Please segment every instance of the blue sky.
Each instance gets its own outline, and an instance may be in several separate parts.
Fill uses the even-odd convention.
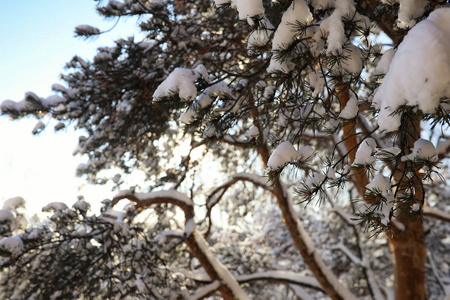
[[[18,101],[22,99],[25,92],[32,91],[40,96],[45,97],[51,94],[51,85],[59,80],[59,75],[63,70],[63,66],[76,54],[85,59],[90,59],[95,55],[97,47],[111,45],[116,38],[132,35],[138,31],[135,20],[124,20],[111,32],[94,40],[87,41],[74,37],[74,29],[76,25],[89,24],[106,31],[116,23],[111,20],[105,21],[95,13],[95,0],[22,0],[20,1],[5,1],[0,12],[0,42],[2,46],[0,52],[0,101],[8,99]],[[76,166],[86,159],[79,157],[72,157],[72,152],[76,145],[79,134],[69,128],[55,134],[51,125],[39,136],[32,136],[31,131],[37,122],[36,118],[27,118],[23,120],[11,122],[6,116],[0,116],[0,204],[10,197],[23,196],[31,213],[39,211],[42,206],[52,201],[74,202],[77,195],[82,194],[93,203],[111,196],[108,188],[85,188],[78,190],[84,181],[74,177]]]

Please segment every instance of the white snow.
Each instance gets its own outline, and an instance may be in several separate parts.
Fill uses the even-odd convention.
[[[316,10],[320,10],[324,9],[329,8],[334,1],[332,0],[310,0],[311,4],[314,8]]]
[[[421,206],[421,205],[420,203],[416,203],[411,206],[411,211],[415,212],[419,211],[419,210]]]
[[[370,138],[367,138],[360,144],[357,151],[355,155],[355,160],[352,165],[372,165],[375,161],[376,160],[374,156],[373,155],[375,151],[376,147],[376,143],[374,139]]]
[[[352,92],[350,95],[350,98],[343,110],[340,112],[339,117],[343,119],[350,120],[356,118],[359,109],[358,106],[358,102],[354,94]]]
[[[4,250],[11,253],[13,257],[17,257],[21,255],[23,253],[24,249],[24,245],[22,239],[19,237],[8,237],[0,240],[0,249]]]
[[[153,200],[151,199],[162,198],[170,198],[183,203],[186,205],[192,206],[194,205],[193,201],[184,194],[179,192],[175,190],[165,190],[163,191],[158,191],[146,193],[135,193],[134,196],[138,198],[140,201]],[[129,191],[125,191],[120,193],[115,197],[122,195],[124,193],[129,193]]]
[[[39,238],[43,231],[41,230],[43,229],[36,228],[32,230],[28,236],[28,239],[35,239]]]
[[[45,128],[45,124],[41,121],[39,121],[35,126],[32,131],[32,134],[35,135],[39,133]]]
[[[417,106],[425,113],[434,113],[439,106],[441,98],[450,97],[450,8],[440,8],[431,13],[429,17],[412,28],[401,43],[391,63],[388,71],[374,97],[373,101],[374,107],[381,110],[377,119],[381,130],[392,131],[398,130],[401,118],[399,114],[392,116],[391,114],[402,105]]]
[[[269,73],[279,71],[287,73],[293,68],[293,64],[290,60],[280,61],[276,56],[277,52],[286,48],[292,43],[296,33],[294,27],[296,23],[306,24],[311,22],[313,20],[313,16],[304,0],[296,0],[291,3],[289,8],[284,12],[280,23],[275,32],[272,42],[272,49],[273,55],[269,66],[267,70]]]
[[[446,155],[450,150],[450,139],[444,141],[442,140],[439,141],[437,146],[436,149],[436,154],[439,155]]]
[[[12,223],[14,220],[15,219],[13,213],[9,210],[2,209],[1,211],[0,209],[0,223]]]
[[[381,216],[380,222],[386,226],[389,222],[390,213],[393,207],[394,203],[394,196],[391,190],[391,184],[390,179],[382,175],[382,173],[378,173],[370,183],[366,185],[367,190],[365,194],[369,194],[371,191],[376,192],[374,191],[380,192],[382,196],[386,199],[386,203],[385,203],[377,208],[376,205],[372,205],[364,204],[363,206],[365,211],[369,210]]]
[[[276,87],[271,85],[272,86],[268,86],[265,88],[263,97],[266,99],[270,99],[275,93],[276,89]]]
[[[370,183],[366,185],[366,188],[370,190],[378,190],[382,192],[386,191],[391,189],[391,183],[389,179],[381,174],[383,173],[378,173]]]
[[[251,173],[238,173],[234,175],[233,176],[231,180],[237,179],[244,180],[246,180],[252,182],[257,185],[262,186],[266,186],[268,183],[268,179],[267,177]]]
[[[239,18],[242,20],[247,19],[247,17],[251,17],[264,14],[265,11],[262,2],[262,0],[236,0],[236,7],[239,13]]]
[[[67,92],[67,88],[62,85],[58,83],[54,83],[51,87],[52,90],[54,91],[58,91],[62,93],[66,93]]]
[[[75,27],[75,32],[81,35],[86,35],[84,34],[92,35],[96,35],[100,34],[100,30],[99,29],[89,25],[79,25]]]
[[[310,146],[304,146],[298,150],[298,152],[300,155],[300,159],[306,160],[307,159],[311,157],[314,153],[314,149]]]
[[[173,71],[169,75],[158,87],[154,93],[153,98],[155,100],[163,97],[167,97],[176,94],[184,101],[190,101],[194,100],[197,94],[197,89],[195,85],[195,81],[199,78],[202,77],[205,81],[209,82],[209,77],[204,66],[200,65],[194,69],[177,68]]]
[[[168,238],[173,238],[184,239],[185,237],[185,233],[181,231],[177,230],[166,230],[164,231],[163,231],[156,236],[156,239],[157,241],[160,245],[165,243],[166,242]]]
[[[62,211],[68,209],[68,207],[65,203],[61,202],[52,202],[42,208],[42,211],[45,212],[55,211],[57,212]]]
[[[21,207],[24,208],[26,203],[23,197],[17,196],[19,197],[15,197],[7,199],[3,204],[3,209],[8,210],[14,210]]]
[[[297,297],[297,299],[308,300],[313,300],[313,299],[306,290],[301,287],[297,285],[292,284],[288,286],[294,293]]]
[[[268,161],[268,167],[272,169],[273,170],[277,169],[283,166],[289,162],[291,162],[295,160],[301,159],[301,155],[300,154],[289,141],[285,141],[278,146],[271,155]]]
[[[412,149],[412,153],[403,157],[402,156],[402,161],[420,159],[424,160],[428,160],[434,162],[438,160],[436,149],[433,144],[429,141],[424,139],[418,139],[414,144],[414,148]]]
[[[351,252],[351,250],[342,243],[342,241],[336,245],[335,248],[341,250],[352,262],[358,266],[362,266],[362,262],[360,258],[359,258]]]
[[[194,231],[196,227],[196,225],[193,218],[190,218],[190,219],[186,221],[185,226],[185,232],[187,236],[191,235]]]
[[[274,29],[274,27],[267,18],[263,18],[260,22],[260,27],[252,31],[248,37],[247,48],[255,47],[261,47],[265,45],[269,42],[271,33]]]
[[[361,71],[363,66],[361,58],[361,50],[357,47],[351,44],[346,46],[343,53],[343,57],[340,61],[340,64],[335,64],[332,70],[336,73],[345,74],[358,75]]]
[[[345,37],[344,26],[342,20],[343,17],[347,16],[352,17],[355,13],[355,8],[352,1],[348,0],[337,0],[335,3],[335,9],[331,15],[323,20],[320,25],[320,30],[317,30],[313,38],[318,46],[320,42],[323,35],[327,36],[327,45],[328,43],[327,52],[332,53],[342,52],[342,46],[345,41]],[[319,47],[317,50],[321,50]]]
[[[194,237],[198,247],[201,252],[205,255],[217,274],[219,280],[229,288],[232,292],[234,297],[239,300],[249,299],[242,288],[238,283],[235,278],[230,272],[216,257],[211,251],[209,246],[205,240],[199,233],[193,232]]]
[[[399,0],[400,4],[398,15],[398,21],[397,26],[404,29],[413,27],[416,23],[414,19],[422,15],[424,11],[425,7],[429,2],[426,0]]]
[[[247,132],[246,134],[248,138],[257,137],[259,134],[259,130],[256,126],[252,126]]]
[[[272,45],[273,43],[272,50],[279,50],[284,49],[291,44],[296,33],[295,32],[293,26],[298,22],[304,24],[311,22],[314,19],[307,5],[304,0],[295,0],[290,6],[283,14],[280,25],[277,28],[273,38]]]
[[[55,107],[62,103],[66,103],[67,101],[68,100],[64,98],[57,95],[52,95],[50,96],[49,96],[43,101],[47,107]]]
[[[390,147],[388,148],[384,148],[379,150],[380,152],[384,152],[389,153],[395,156],[397,156],[399,153],[400,155],[401,149],[397,147]]]
[[[309,178],[305,181],[305,185],[309,187],[309,188],[313,188],[320,185],[325,179],[325,175],[321,173],[314,173],[312,177]]]
[[[199,116],[197,112],[200,108],[204,108],[212,104],[217,96],[232,95],[232,92],[225,81],[221,81],[205,89],[195,102],[194,101],[180,117],[180,121],[186,124],[190,124],[196,120]]]
[[[72,207],[83,212],[85,212],[89,210],[90,208],[90,204],[84,200],[83,199],[79,199]]]
[[[383,54],[381,58],[378,62],[375,71],[375,75],[387,74],[388,71],[392,60],[395,54],[395,50],[392,48],[387,50],[383,53]]]
[[[320,285],[315,277],[307,276],[302,276],[297,273],[289,271],[283,271],[278,270],[274,271],[270,271],[258,272],[246,275],[240,275],[236,278],[241,282],[247,282],[258,279],[268,279],[288,281],[295,283],[313,287],[320,288]]]
[[[312,72],[307,75],[306,78],[307,82],[309,83],[313,90],[313,96],[315,96],[321,93],[323,90],[325,83],[325,81],[323,75],[317,71],[316,72]]]
[[[206,296],[215,291],[221,286],[221,283],[220,282],[216,280],[210,284],[204,286],[196,290],[195,294],[191,295],[188,299],[189,300],[195,300],[204,299]]]

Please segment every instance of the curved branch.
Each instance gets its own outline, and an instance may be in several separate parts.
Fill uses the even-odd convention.
[[[293,284],[323,292],[323,290],[316,278],[309,276],[302,276],[297,273],[289,271],[284,271],[275,270],[271,271],[266,271],[254,273],[253,274],[241,275],[236,276],[236,280],[240,283],[246,283],[255,281],[266,280],[283,283],[284,284]],[[195,274],[191,272],[182,271],[183,275],[184,275],[188,278],[200,283],[211,283],[211,279],[205,273]]]
[[[274,193],[284,218],[288,230],[296,247],[300,252],[305,262],[308,266],[329,297],[333,299],[348,300],[356,298],[347,288],[340,283],[338,279],[325,264],[316,250],[310,237],[304,228],[294,209],[286,189],[281,182],[277,179],[274,184]]]
[[[193,225],[194,209],[194,205],[193,201],[183,194],[174,190],[168,190],[141,194],[127,191],[119,193],[113,200],[113,206],[123,199],[127,199],[135,203],[140,208],[144,208],[158,204],[172,204],[181,208],[185,215],[186,238],[185,242],[195,256],[213,281],[219,281],[220,285],[219,290],[225,299],[248,299],[245,293],[229,270],[219,261],[211,251],[208,244],[201,234],[198,233]]]
[[[230,180],[224,183],[213,190],[208,197],[206,203],[207,211],[208,227],[204,235],[204,236],[208,236],[210,232],[212,224],[211,219],[211,211],[214,206],[221,200],[223,196],[230,187],[234,184],[240,181],[248,181],[259,187],[261,187],[273,193],[267,184],[267,181],[263,179],[259,176],[255,174],[243,173],[239,173],[232,176]],[[219,193],[221,193],[217,197],[213,197]]]
[[[327,295],[333,299],[345,300],[356,299],[354,295],[344,286],[341,284],[337,278],[325,264],[318,253],[315,249],[310,237],[304,228],[302,223],[294,209],[287,190],[279,179],[275,179],[271,191],[276,199],[283,216],[284,221],[294,243],[305,262],[325,291]],[[261,146],[256,149],[266,167],[270,156],[269,148],[261,136]],[[259,121],[259,112],[254,106],[250,111],[254,122]]]

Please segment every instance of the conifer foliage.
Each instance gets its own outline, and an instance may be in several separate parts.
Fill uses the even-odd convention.
[[[229,299],[393,299],[437,299],[449,295],[449,190],[445,182],[448,174],[450,90],[450,10],[448,1],[374,0],[220,0],[210,1],[147,0],[99,1],[97,11],[106,18],[137,17],[145,39],[118,39],[113,47],[102,47],[91,61],[76,56],[68,63],[62,78],[65,84],[53,84],[54,95],[43,98],[29,91],[21,101],[3,100],[1,112],[17,119],[31,114],[40,120],[32,133],[39,133],[45,126],[41,119],[50,118],[58,120],[55,130],[71,124],[82,132],[75,153],[86,157],[87,161],[78,167],[77,174],[98,185],[111,180],[122,190],[105,202],[99,215],[89,212],[89,206],[82,198],[70,208],[61,203],[52,203],[44,209],[52,213],[48,221],[27,227],[14,199],[0,212],[2,284],[0,295],[12,299],[104,298],[181,299],[222,298]],[[74,32],[86,39],[103,33],[98,28],[81,24]],[[145,174],[145,181],[126,186],[128,175],[138,171]],[[120,170],[117,176],[108,176],[110,169]],[[120,211],[117,203],[128,202]]]

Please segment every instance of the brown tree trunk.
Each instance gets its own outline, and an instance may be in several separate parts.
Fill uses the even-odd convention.
[[[343,142],[347,150],[348,156],[348,163],[351,164],[354,162],[358,146],[358,140],[356,130],[357,126],[356,121],[347,123],[342,125],[343,135]],[[366,190],[365,186],[369,183],[366,175],[360,170],[352,174],[352,181],[358,192],[363,197]],[[350,96],[350,91],[348,85],[339,85],[336,90],[341,106],[341,111],[345,108],[349,100]]]
[[[389,238],[389,243],[393,254],[395,283],[395,300],[422,300],[426,298],[425,263],[426,250],[424,242],[423,222],[417,221],[405,223],[405,231],[396,231],[394,235]]]
[[[397,201],[396,208],[400,212],[396,219],[404,225],[405,228],[396,228],[393,234],[389,238],[389,244],[393,254],[395,283],[395,300],[421,300],[426,299],[425,258],[427,254],[425,244],[425,239],[422,221],[410,212],[410,207],[403,207],[404,203]],[[414,198],[416,203],[420,203],[424,196],[424,192],[422,184],[422,177],[417,168],[410,170],[406,169],[405,163],[401,163],[394,175],[399,187],[396,193],[402,193],[406,187],[404,172],[414,171],[415,175],[413,182]],[[408,132],[404,136],[405,144],[402,149],[407,153],[414,146],[414,142],[419,139],[421,130],[419,121],[411,121]]]
[[[393,234],[389,238],[389,243],[393,256],[395,283],[395,296],[397,300],[413,300],[425,299],[426,295],[425,266],[426,249],[424,241],[423,223],[409,212],[410,207],[404,208],[398,206],[405,205],[401,203],[397,205],[398,211],[403,212],[396,218],[405,226],[404,230],[395,229]],[[349,164],[354,161],[357,148],[356,123],[349,123],[342,126],[344,142],[348,152]],[[408,153],[414,146],[414,142],[420,138],[420,123],[417,121],[411,121],[408,132],[403,135],[405,142],[403,146],[404,153]],[[352,177],[353,182],[360,195],[364,197],[365,187],[368,183],[367,175],[360,173],[354,173]],[[418,170],[414,170],[417,176],[414,185],[414,197],[419,204],[424,195],[423,188],[421,182],[421,177]],[[342,110],[346,106],[349,99],[349,91],[348,86],[341,85],[337,87],[337,92]],[[396,172],[395,170],[395,178],[399,187],[397,193],[402,193],[404,188],[404,180],[405,164],[401,163]]]

